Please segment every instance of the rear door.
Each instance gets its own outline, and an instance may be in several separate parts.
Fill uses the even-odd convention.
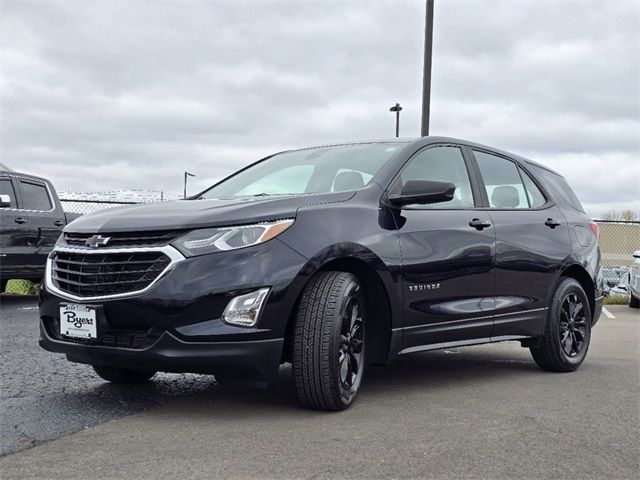
[[[29,219],[29,232],[27,240],[31,252],[29,256],[28,266],[37,278],[43,274],[47,256],[55,244],[64,226],[64,214],[61,209],[56,209],[53,197],[46,183],[30,178],[20,178],[18,180],[23,210]]]
[[[7,207],[0,208],[0,272],[4,279],[10,279],[15,275],[20,275],[24,270],[24,266],[28,264],[30,260],[30,250],[28,247],[28,216],[20,208],[19,200],[13,180],[10,176],[2,176],[0,179],[0,194],[9,196],[11,204]],[[17,279],[22,277],[16,276]]]
[[[433,180],[453,183],[456,187],[454,199],[449,202],[426,205],[409,205],[402,208],[397,218],[402,259],[402,281],[404,308],[403,352],[418,351],[453,342],[467,341],[472,344],[480,338],[489,339],[492,326],[491,313],[493,309],[493,266],[494,230],[490,224],[488,212],[474,212],[475,203],[478,198],[477,186],[471,180],[469,160],[458,145],[438,145],[427,147],[419,151],[408,161],[390,187],[391,192],[399,191],[407,180]],[[471,226],[475,219],[487,226]]]
[[[568,227],[564,215],[526,171],[514,160],[493,152],[473,149],[483,187],[482,196],[495,227],[496,241],[495,303],[496,308],[492,338],[499,340],[506,337],[533,336],[541,334],[546,313],[548,298],[557,273],[571,252]]]

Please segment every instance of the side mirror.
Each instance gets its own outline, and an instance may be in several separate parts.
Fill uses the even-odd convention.
[[[9,195],[0,195],[0,208],[4,208],[12,206],[11,205],[11,200]]]
[[[449,182],[417,180],[410,180],[404,185],[400,194],[389,195],[389,202],[393,205],[399,207],[412,204],[430,204],[446,202],[453,200],[456,186]]]

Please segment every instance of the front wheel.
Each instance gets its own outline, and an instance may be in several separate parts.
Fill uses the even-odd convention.
[[[590,342],[592,315],[588,299],[581,285],[574,278],[564,278],[560,283],[554,296],[548,312],[543,335],[538,346],[529,348],[536,363],[545,370],[560,372],[569,372],[577,369],[585,359]]]
[[[629,303],[629,307],[632,308],[640,308],[640,299],[631,294],[630,296]]]
[[[115,367],[99,366],[93,365],[94,371],[103,379],[113,383],[122,384],[137,384],[146,382],[153,377],[157,373],[154,371],[147,371]]]
[[[329,271],[320,273],[313,278],[304,290],[297,312],[294,335],[293,356],[293,366],[294,380],[300,401],[307,407],[322,410],[343,410],[350,406],[354,401],[362,380],[365,362],[364,330],[365,326],[365,309],[364,296],[358,279],[350,273]]]

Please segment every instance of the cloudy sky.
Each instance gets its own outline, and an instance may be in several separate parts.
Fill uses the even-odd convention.
[[[15,169],[49,177],[60,190],[97,191],[124,188],[181,192],[183,170],[194,172],[193,191],[272,151],[339,141],[390,137],[394,132],[394,116],[387,109],[397,101],[402,103],[401,136],[419,136],[424,9],[424,2],[351,2],[83,1],[3,1],[0,24],[2,52],[1,160]],[[546,163],[567,176],[592,216],[608,210],[632,208],[640,212],[640,1],[519,2],[435,0],[432,134],[461,137],[500,147]]]

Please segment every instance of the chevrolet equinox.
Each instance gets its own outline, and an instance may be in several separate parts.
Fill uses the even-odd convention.
[[[338,411],[353,404],[366,368],[412,352],[504,341],[520,341],[542,369],[558,372],[574,371],[585,359],[593,327],[602,310],[602,280],[597,225],[590,220],[564,178],[545,166],[500,150],[443,136],[418,139],[342,144],[277,153],[248,166],[187,200],[107,209],[81,217],[67,226],[48,258],[40,305],[42,348],[65,354],[69,361],[90,364],[105,381],[133,384],[149,380],[157,371],[214,374],[220,384],[242,382],[264,387],[277,376],[280,364],[290,362],[299,399],[306,407]]]

